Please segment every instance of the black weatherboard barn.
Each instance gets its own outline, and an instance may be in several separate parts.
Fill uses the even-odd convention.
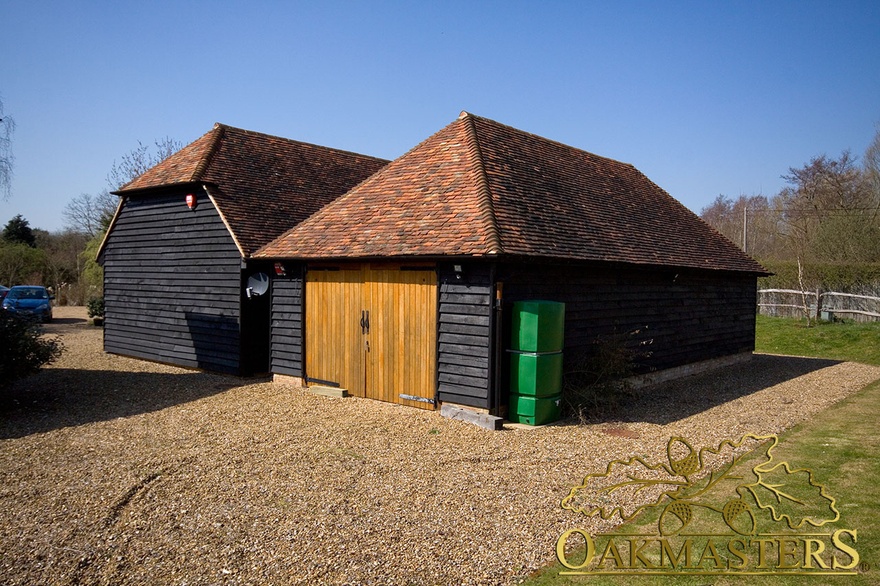
[[[259,283],[274,272],[272,263],[253,261],[253,252],[381,168],[387,161],[216,124],[211,131],[118,190],[121,200],[98,256],[104,268],[105,321],[104,347],[109,352],[179,365],[235,374],[269,372],[271,289],[262,295],[248,294],[248,283]],[[302,335],[291,329],[290,339]]]
[[[392,162],[220,126],[119,190],[122,200],[100,254],[105,269],[106,351],[230,373],[272,372],[306,384],[344,387],[357,396],[431,409],[447,402],[503,414],[510,399],[506,381],[512,303],[528,299],[565,302],[564,368],[595,350],[597,342],[616,337],[647,348],[637,367],[652,372],[748,356],[754,350],[756,279],[767,271],[633,167],[466,113]],[[247,295],[251,278],[269,280],[265,295]]]
[[[306,314],[305,344],[295,344],[296,353],[273,352],[273,359],[288,358],[283,372],[322,384],[329,382],[360,390],[357,394],[419,406],[456,403],[503,413],[508,398],[505,384],[511,303],[518,300],[548,300],[565,302],[565,361],[592,352],[598,340],[625,335],[628,342],[650,344],[639,365],[646,372],[750,353],[754,350],[756,279],[767,271],[633,167],[463,112],[461,117],[256,253],[255,258],[284,262],[297,286],[276,290],[272,302],[284,307],[286,315]],[[403,353],[420,344],[424,349],[420,363],[409,363]],[[426,373],[428,383],[407,389]]]

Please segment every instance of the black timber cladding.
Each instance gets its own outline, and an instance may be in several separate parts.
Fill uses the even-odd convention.
[[[636,352],[637,371],[647,372],[754,350],[756,293],[756,277],[752,275],[704,271],[615,267],[508,265],[499,270],[498,280],[504,282],[505,323],[509,323],[510,310],[514,301],[532,299],[560,301],[566,303],[564,360],[566,370],[580,357],[590,354],[598,340],[613,338]]]
[[[275,277],[272,284],[271,331],[271,372],[298,377],[303,377],[303,291],[303,268],[292,263],[282,263],[288,275]]]
[[[183,366],[237,374],[240,370],[241,255],[219,214],[205,193],[193,190],[198,202],[194,210],[187,208],[183,191],[146,196],[127,196],[109,235],[103,253],[105,310],[104,351]]]
[[[462,270],[456,273],[454,264],[439,266],[438,341],[438,392],[440,401],[485,408],[489,408],[489,392],[491,379],[491,341],[493,285],[489,266],[484,264],[457,264]]]

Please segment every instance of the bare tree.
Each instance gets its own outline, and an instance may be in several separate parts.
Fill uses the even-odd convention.
[[[93,238],[103,233],[107,228],[115,212],[119,200],[106,189],[95,195],[84,193],[72,198],[65,207],[62,213],[68,229],[86,234]],[[138,141],[138,147],[122,157],[119,161],[115,161],[107,177],[107,182],[111,190],[117,189],[148,170],[181,148],[181,143],[167,137],[156,141],[154,152],[146,145]]]
[[[104,190],[97,195],[83,194],[72,199],[65,208],[64,215],[70,228],[91,236],[80,256],[78,290],[83,301],[102,295],[103,272],[101,266],[97,264],[95,256],[117,207],[118,201],[109,191],[116,190],[170,156],[184,146],[179,142],[167,137],[154,142],[155,148],[152,153],[150,147],[138,141],[138,147],[114,162],[106,178],[109,190]]]
[[[876,133],[871,143],[866,150],[863,160],[863,164],[868,183],[868,186],[872,193],[872,197],[875,202],[880,202],[880,124],[878,124]]]
[[[15,128],[15,122],[13,118],[7,115],[4,115],[4,111],[2,99],[0,99],[0,192],[3,200],[8,200],[11,194],[11,186],[13,174],[13,168],[14,158],[11,147],[12,138]]]
[[[182,148],[183,144],[166,136],[165,138],[155,141],[156,151],[151,153],[149,146],[138,141],[138,147],[122,157],[118,163],[115,160],[107,177],[107,182],[111,190],[116,190],[148,170]]]
[[[117,199],[106,190],[104,190],[94,196],[85,192],[71,199],[62,212],[64,218],[69,229],[94,237],[105,230],[111,221],[117,205]]]
[[[719,194],[712,204],[701,209],[700,216],[703,220],[754,257],[762,259],[777,258],[780,246],[777,225],[780,213],[774,209],[766,196],[760,195],[747,196],[742,194],[735,200]]]
[[[797,258],[805,261],[854,262],[873,261],[880,252],[879,235],[880,201],[872,191],[866,170],[856,164],[856,159],[846,150],[838,159],[831,159],[824,155],[814,158],[802,168],[791,168],[789,174],[782,176],[789,185],[782,190],[774,202],[784,210],[783,216],[790,244]]]
[[[69,230],[61,232],[51,233],[37,230],[37,245],[39,249],[45,252],[46,257],[43,280],[44,284],[53,286],[57,299],[56,303],[74,305],[84,303],[84,293],[79,282],[83,264],[81,253],[90,238],[84,233],[79,231]]]

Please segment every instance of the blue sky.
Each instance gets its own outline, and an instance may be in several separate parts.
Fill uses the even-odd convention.
[[[718,195],[775,194],[783,185],[780,175],[822,153],[837,157],[846,148],[860,156],[875,134],[880,115],[880,1],[796,2],[358,2],[170,1],[58,2],[10,0],[0,8],[0,98],[18,126],[13,141],[15,172],[10,200],[0,203],[0,224],[20,213],[36,228],[61,230],[63,207],[73,196],[101,191],[113,162],[138,146],[167,136],[187,144],[209,130],[216,122],[386,158],[398,157],[466,110],[597,154],[631,163],[697,213]]]

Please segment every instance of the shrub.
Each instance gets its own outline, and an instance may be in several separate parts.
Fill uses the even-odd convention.
[[[105,311],[105,303],[103,297],[99,298],[93,298],[88,301],[87,304],[88,317],[93,318],[103,318]]]
[[[42,328],[34,319],[14,314],[7,311],[0,311],[0,387],[6,387],[14,381],[38,372],[43,365],[51,363],[60,357],[63,351],[63,345],[59,338],[49,338],[42,336]]]
[[[636,330],[624,335],[614,334],[598,338],[590,352],[577,355],[568,361],[569,366],[564,373],[563,382],[562,405],[565,416],[574,416],[583,424],[592,419],[608,415],[618,410],[625,399],[632,395],[632,385],[626,380],[636,373],[638,360],[650,356],[650,352],[644,351],[643,347],[653,343],[649,338],[637,342],[633,339],[640,334],[642,330]]]

